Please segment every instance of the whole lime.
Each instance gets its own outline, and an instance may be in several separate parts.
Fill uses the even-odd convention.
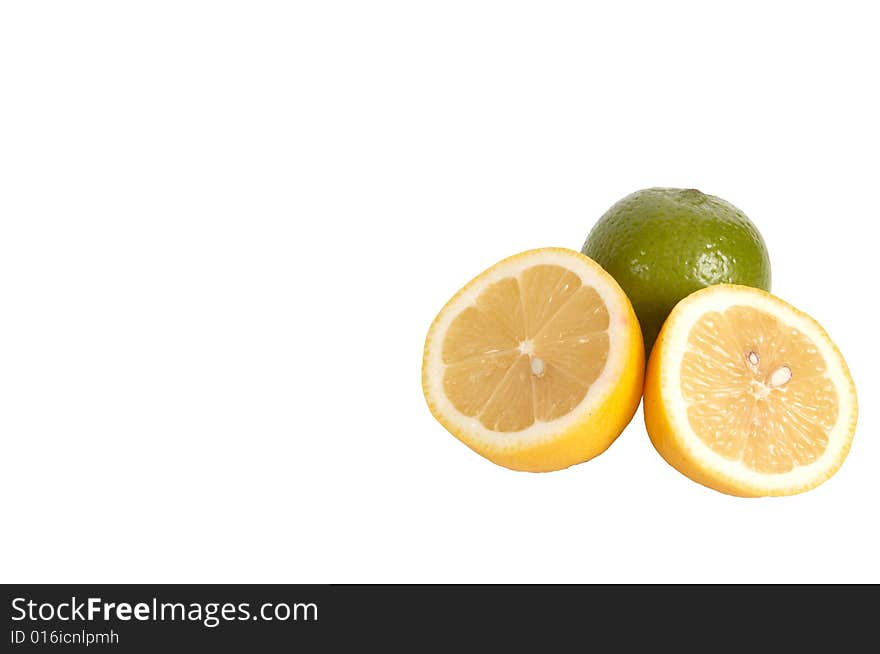
[[[770,290],[771,271],[767,248],[758,230],[741,210],[722,199],[693,189],[651,188],[632,193],[615,204],[600,218],[587,237],[581,252],[596,261],[612,275],[628,295],[639,319],[648,353],[664,321],[675,304],[695,290],[718,283],[732,283]]]

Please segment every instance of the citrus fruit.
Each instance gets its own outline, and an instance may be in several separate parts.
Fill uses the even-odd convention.
[[[675,307],[662,329],[649,359],[644,392],[644,417],[652,443],[667,462],[692,479],[715,490],[739,496],[789,495],[811,489],[835,473],[848,453],[857,420],[857,402],[855,388],[844,359],[825,331],[815,320],[767,292],[738,285],[716,285],[693,293]]]
[[[770,290],[771,276],[769,257],[761,235],[744,213],[728,202],[693,189],[651,188],[633,193],[616,203],[601,217],[586,239],[582,252],[602,265],[617,281],[628,295],[640,321],[648,354],[664,320],[677,302],[698,289],[717,283],[740,284]]]
[[[497,464],[517,470],[551,471],[589,460],[606,449],[630,421],[640,401],[644,369],[644,355],[639,325],[628,299],[614,280],[597,264],[574,250],[546,248],[517,254],[492,266],[463,287],[442,309],[429,329],[425,343],[422,374],[423,390],[431,412],[444,427],[466,445]]]

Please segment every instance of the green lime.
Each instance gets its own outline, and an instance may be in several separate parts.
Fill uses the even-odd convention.
[[[693,189],[651,188],[632,193],[615,204],[600,218],[587,237],[582,252],[602,265],[617,281],[630,298],[641,325],[647,354],[653,344],[664,321],[675,304],[695,290],[718,283],[733,283],[770,290],[771,270],[766,246],[758,230],[741,210],[722,199]]]

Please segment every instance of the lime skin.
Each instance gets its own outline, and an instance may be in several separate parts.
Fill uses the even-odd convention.
[[[693,189],[649,188],[630,194],[615,204],[600,218],[587,237],[581,252],[594,260],[612,275],[629,297],[641,325],[647,356],[663,323],[675,304],[694,291],[713,284],[726,283],[745,285],[770,291],[771,269],[766,245],[756,227],[740,209],[722,199]]]

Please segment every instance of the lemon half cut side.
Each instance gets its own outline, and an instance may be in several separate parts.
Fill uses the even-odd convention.
[[[837,471],[849,451],[858,414],[856,390],[844,359],[825,331],[815,320],[770,293],[750,287],[721,284],[697,291],[677,304],[662,328],[649,360],[644,393],[644,413],[647,430],[656,449],[674,467],[693,480],[721,492],[741,496],[788,495],[806,491],[822,483]]]
[[[425,343],[422,373],[423,392],[433,416],[454,436],[487,459],[508,468],[535,472],[557,470],[588,460],[606,449],[630,421],[640,401],[644,369],[644,353],[639,324],[626,296],[611,276],[587,256],[562,248],[545,248],[524,252],[501,261],[471,280],[440,311],[430,328]]]

